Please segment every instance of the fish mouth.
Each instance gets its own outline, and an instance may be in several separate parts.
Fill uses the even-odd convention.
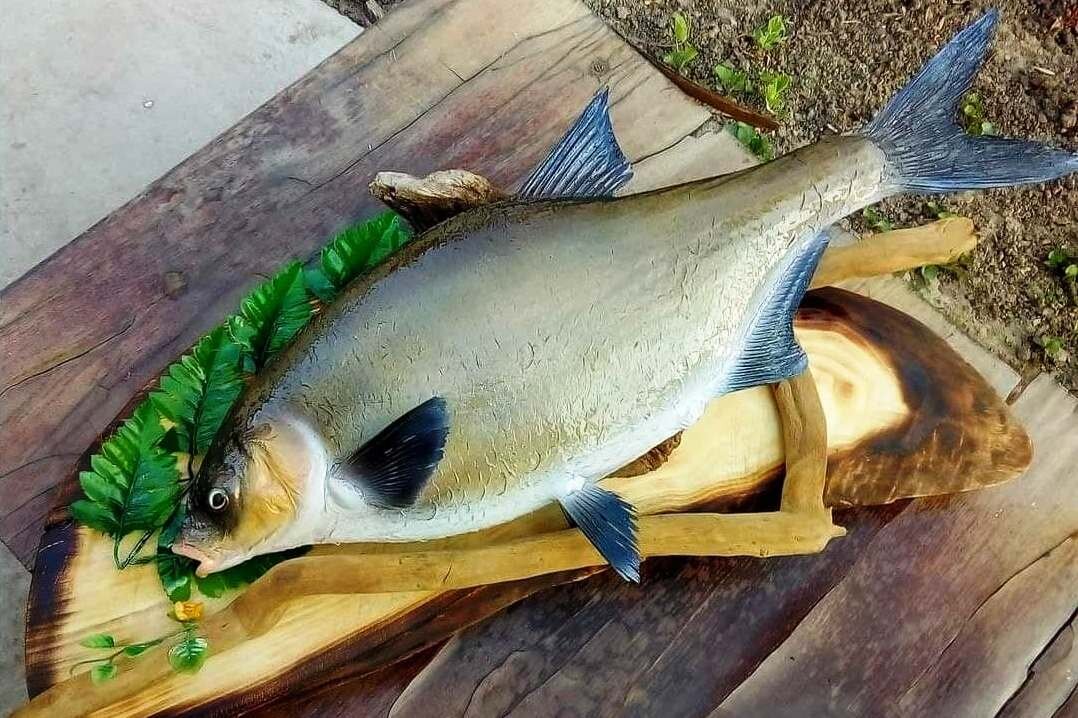
[[[171,551],[175,554],[186,557],[199,562],[195,572],[198,577],[203,578],[207,576],[220,568],[219,561],[212,558],[207,554],[194,546],[181,542],[176,542],[171,547]]]

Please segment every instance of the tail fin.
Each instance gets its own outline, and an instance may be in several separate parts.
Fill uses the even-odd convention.
[[[891,190],[932,193],[1007,186],[1051,180],[1078,171],[1078,156],[1031,141],[967,135],[956,122],[957,106],[970,87],[971,81],[982,63],[999,18],[998,10],[991,10],[960,32],[920,71],[860,133],[870,139],[883,151],[889,162]]]

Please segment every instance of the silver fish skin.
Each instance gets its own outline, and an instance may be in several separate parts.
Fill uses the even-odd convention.
[[[773,270],[793,249],[843,216],[880,198],[885,162],[878,148],[861,137],[832,138],[750,171],[611,200],[513,203],[470,211],[431,230],[375,276],[357,283],[285,354],[264,381],[273,388],[248,409],[253,424],[292,425],[302,432],[318,466],[309,478],[313,499],[282,543],[420,540],[473,531],[518,517],[601,478],[693,423],[720,390],[725,368],[739,352],[758,291],[782,279]],[[416,505],[389,511],[370,504],[341,469],[348,455],[389,423],[434,395],[446,399],[450,429],[444,457]]]

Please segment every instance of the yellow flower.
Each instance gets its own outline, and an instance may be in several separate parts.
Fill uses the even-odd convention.
[[[178,621],[196,621],[201,619],[203,614],[203,603],[195,601],[178,601],[174,603],[174,615]]]

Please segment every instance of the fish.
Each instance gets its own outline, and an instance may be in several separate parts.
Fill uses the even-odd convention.
[[[601,91],[513,197],[460,211],[430,227],[379,267],[349,285],[249,384],[199,467],[173,552],[197,560],[199,576],[222,570],[258,555],[320,543],[426,541],[485,529],[556,503],[621,577],[638,582],[641,562],[633,506],[597,482],[697,421],[710,401],[723,394],[791,378],[807,370],[807,358],[793,336],[792,317],[826,248],[831,224],[883,198],[903,192],[938,193],[1049,181],[1078,170],[1078,156],[1029,141],[966,134],[956,123],[957,108],[985,56],[1000,15],[994,9],[956,34],[865,128],[830,137],[748,170],[635,194],[613,196],[632,176],[612,129],[607,91]]]

